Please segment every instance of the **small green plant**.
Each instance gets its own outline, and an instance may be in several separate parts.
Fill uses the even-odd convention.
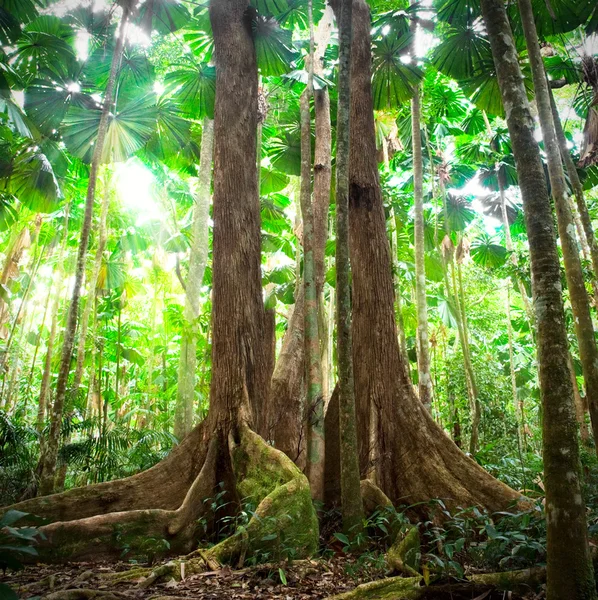
[[[26,556],[37,556],[36,545],[40,539],[46,539],[37,527],[14,527],[17,523],[26,517],[31,517],[28,513],[15,510],[9,510],[0,519],[0,567],[4,574],[8,568],[15,571],[23,568],[23,561]],[[13,600],[18,598],[15,592],[7,585],[0,583],[0,597],[4,600]]]

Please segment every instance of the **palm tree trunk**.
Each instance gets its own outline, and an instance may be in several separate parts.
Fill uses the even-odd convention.
[[[532,71],[536,96],[536,101],[548,164],[548,169],[557,218],[557,222],[575,328],[595,441],[598,452],[598,351],[590,309],[590,304],[585,285],[565,179],[562,160],[555,128],[548,84],[542,58],[531,5],[528,0],[520,0],[520,8]]]
[[[301,178],[300,201],[303,224],[303,275],[304,305],[304,340],[306,403],[307,472],[313,498],[322,502],[324,491],[324,402],[322,388],[322,376],[319,333],[318,298],[315,267],[314,210],[312,199],[312,157],[310,100],[313,94],[313,78],[314,44],[312,1],[308,0],[308,7],[310,31],[310,47],[308,84],[300,99],[301,129]]]
[[[197,362],[197,342],[199,334],[197,320],[199,313],[199,298],[208,257],[209,211],[210,204],[214,139],[214,121],[206,117],[203,122],[199,170],[195,190],[195,200],[192,227],[193,231],[189,261],[189,269],[185,285],[186,291],[184,319],[185,323],[181,345],[178,372],[177,403],[175,413],[174,433],[180,440],[190,431],[193,425]]]
[[[103,195],[100,213],[100,220],[98,238],[98,243],[95,254],[91,275],[87,292],[87,296],[84,310],[81,318],[78,344],[77,349],[75,372],[72,387],[73,397],[78,393],[82,378],[83,372],[87,334],[91,312],[95,304],[95,300],[98,277],[102,266],[102,258],[106,246],[107,234],[107,218],[109,203],[109,196],[107,185],[104,185]],[[93,373],[93,362],[91,369]]]
[[[339,379],[339,409],[341,505],[344,533],[354,536],[361,532],[363,511],[360,487],[353,365],[353,350],[351,324],[352,316],[350,278],[349,235],[349,186],[351,87],[352,83],[351,70],[352,27],[353,17],[353,0],[341,0],[339,23],[339,57],[336,162],[337,173],[336,182],[336,283],[337,305],[337,348]]]
[[[419,85],[414,88],[414,93],[411,103],[412,142],[414,190],[414,226],[415,268],[416,282],[415,286],[417,313],[417,350],[419,399],[430,413],[432,404],[432,380],[430,370],[430,357],[428,331],[427,296],[426,289],[424,220],[423,201],[423,166],[421,136],[421,113],[420,90]],[[414,37],[416,26],[415,21],[412,30]],[[412,50],[412,60],[414,60],[415,46]]]
[[[567,143],[552,91],[549,86],[550,101],[554,125],[561,156],[567,171],[574,194],[577,208],[588,247],[593,268],[594,282],[598,277],[598,243],[595,236],[584,195],[583,187],[569,149]]]
[[[568,364],[568,347],[560,275],[560,269],[549,197],[537,142],[534,137],[534,126],[519,64],[514,38],[502,0],[482,0],[481,7],[491,46],[503,103],[507,110],[507,121],[517,168],[524,208],[529,242],[537,331],[539,377],[542,400],[543,449],[546,495],[547,527],[547,597],[551,600],[584,600],[597,598],[594,577],[588,544],[586,516],[580,481],[579,449],[573,395]],[[533,16],[530,24],[529,14],[522,16],[528,30],[533,24]],[[520,4],[522,11],[531,7]]]
[[[52,281],[55,285],[55,294],[51,312],[51,326],[47,346],[38,404],[37,425],[37,430],[41,434],[47,414],[49,412],[50,384],[54,347],[58,326],[58,314],[63,292],[63,282],[65,273],[64,264],[65,254],[68,237],[69,210],[71,206],[67,206],[63,228],[63,236]],[[46,447],[47,439],[42,439],[42,449]]]
[[[105,143],[117,73],[125,40],[125,32],[133,0],[127,0],[122,3],[123,11],[113,54],[108,82],[105,90],[97,137],[95,141],[89,176],[84,215],[75,271],[75,280],[69,307],[56,388],[56,394],[53,406],[53,414],[49,436],[40,460],[40,482],[39,491],[42,496],[51,493],[54,487],[54,479],[60,439],[60,428],[64,407],[73,348],[77,325],[79,303],[91,230],[97,180]]]

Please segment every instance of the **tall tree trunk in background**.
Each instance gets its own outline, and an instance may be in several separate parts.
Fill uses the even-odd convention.
[[[100,211],[100,217],[97,246],[88,287],[86,301],[80,323],[79,337],[77,349],[75,371],[72,387],[72,395],[74,400],[78,393],[82,378],[83,373],[87,335],[91,313],[95,305],[97,285],[97,281],[101,270],[103,254],[106,246],[107,234],[107,217],[109,205],[109,195],[108,184],[104,188]],[[93,362],[91,369],[93,373]]]
[[[368,4],[363,0],[353,0],[352,78],[351,91],[351,133],[349,199],[350,243],[353,289],[353,358],[360,459],[362,475],[375,472],[370,463],[370,454],[376,453],[375,475],[381,488],[395,502],[410,503],[437,497],[451,498],[455,505],[466,506],[477,504],[496,510],[520,498],[518,494],[488,474],[476,463],[462,453],[442,431],[417,398],[407,377],[399,344],[394,313],[394,297],[391,259],[378,172],[371,80],[371,22]],[[338,17],[339,1],[330,2]]]
[[[417,313],[417,349],[419,398],[426,409],[431,413],[432,403],[432,380],[430,370],[430,351],[429,347],[425,260],[424,210],[423,205],[423,166],[421,132],[421,113],[420,88],[418,84],[414,89],[414,93],[411,103],[412,147],[414,190],[414,227],[415,269],[416,281],[415,286]],[[413,37],[411,53],[413,62],[415,60],[415,38],[417,25],[414,19],[411,29]]]
[[[312,201],[312,160],[310,100],[313,93],[313,72],[314,50],[313,16],[312,1],[308,0],[308,9],[310,33],[309,72],[307,86],[300,99],[301,131],[301,180],[300,201],[303,224],[303,276],[302,280],[304,295],[304,339],[306,400],[307,472],[313,499],[323,501],[324,475],[324,402],[322,390],[322,378],[319,331],[318,324],[318,298],[316,282],[314,247],[314,209]]]
[[[456,269],[458,282],[458,290],[455,291],[455,296],[459,298],[459,307],[461,314],[461,319],[463,348],[466,371],[466,375],[469,381],[472,423],[469,450],[470,454],[475,454],[478,448],[479,436],[479,427],[481,419],[481,407],[479,399],[479,391],[472,360],[472,356],[469,341],[469,330],[467,317],[465,291],[464,290],[462,273],[463,249],[464,240],[462,238],[457,249],[456,264],[456,268],[453,264],[453,274]]]
[[[19,267],[24,251],[30,246],[31,242],[29,226],[25,226],[16,236],[10,245],[5,259],[4,266],[0,275],[0,285],[10,288],[10,282],[18,276],[19,272]],[[0,298],[0,338],[5,339],[9,336],[8,325],[10,318],[9,304],[4,298]],[[3,370],[6,362],[6,352],[2,357],[1,365]]]
[[[351,320],[351,304],[349,238],[349,181],[350,159],[351,80],[351,57],[353,0],[341,0],[339,24],[339,53],[336,163],[336,278],[337,312],[337,348],[339,379],[339,418],[341,505],[344,532],[353,536],[359,534],[362,528],[363,507],[360,489],[360,478],[357,437]]]
[[[547,600],[584,600],[597,598],[588,544],[586,514],[581,488],[578,440],[573,395],[568,364],[568,347],[560,277],[560,268],[549,198],[538,145],[534,137],[534,126],[520,68],[514,39],[502,0],[482,0],[481,7],[491,46],[503,103],[507,110],[507,119],[523,201],[529,242],[537,333],[539,377],[542,400],[543,450],[546,493],[547,533]]]
[[[539,117],[547,158],[549,175],[557,219],[558,228],[575,328],[595,442],[598,451],[598,351],[590,309],[590,304],[586,288],[575,232],[575,227],[568,196],[562,160],[555,128],[548,84],[533,15],[531,0],[518,0],[531,65]]]
[[[68,229],[70,205],[67,205],[63,227],[62,239],[52,280],[55,287],[55,295],[50,313],[51,317],[51,325],[48,339],[46,347],[46,353],[38,403],[37,422],[37,431],[41,434],[48,411],[49,413],[50,382],[54,352],[54,347],[58,326],[58,313],[63,294],[63,282],[65,273],[64,264],[65,254],[68,237]],[[42,439],[41,448],[43,450],[48,440]]]
[[[325,251],[329,228],[328,218],[330,203],[332,170],[331,166],[332,138],[329,92],[327,88],[313,89],[315,116],[315,134],[313,192],[314,236],[314,257],[317,293],[318,297],[318,315],[324,403],[329,400],[330,394],[329,384],[331,363],[329,359],[332,331],[328,324],[328,312],[324,297],[324,287],[326,272],[326,260]],[[314,73],[323,77],[323,58],[332,32],[333,18],[332,8],[328,4],[315,32],[315,47],[313,63]]]
[[[39,494],[44,495],[53,492],[56,464],[60,440],[60,432],[73,348],[77,325],[80,296],[85,270],[85,265],[89,243],[98,174],[102,158],[113,100],[113,95],[117,73],[124,45],[126,28],[131,8],[132,0],[126,0],[122,3],[123,12],[119,26],[111,63],[110,72],[104,95],[97,137],[95,141],[89,176],[84,215],[75,271],[75,278],[72,295],[69,307],[58,376],[50,432],[43,453],[40,458],[40,475]]]
[[[570,152],[552,91],[549,86],[550,102],[555,130],[562,159],[566,168],[573,191],[586,240],[589,247],[591,260],[593,268],[594,281],[598,276],[598,243],[593,229],[591,220],[585,200],[583,188],[580,178]]]
[[[197,320],[199,313],[199,298],[208,257],[209,243],[209,211],[211,195],[211,188],[214,136],[213,120],[206,117],[203,122],[199,172],[195,190],[195,201],[193,213],[192,236],[188,273],[185,285],[185,295],[184,330],[181,342],[178,372],[177,403],[175,413],[174,433],[180,440],[190,431],[193,425],[197,361],[197,343],[199,334]]]
[[[304,297],[303,286],[296,291],[295,305],[289,318],[280,353],[275,365],[270,388],[267,412],[267,422],[261,434],[301,466],[306,462],[303,453],[305,444],[303,428],[303,379],[305,371],[304,362],[304,322],[303,315]],[[315,114],[315,151],[313,203],[314,227],[314,259],[318,302],[319,324],[323,321],[323,304],[322,300],[325,277],[325,250],[328,237],[328,218],[331,188],[331,147],[330,100],[327,89],[314,90]],[[315,30],[314,73],[322,74],[322,60],[332,32],[332,16],[328,7]],[[327,329],[322,325],[320,329],[321,353],[327,351],[323,340],[328,337]]]

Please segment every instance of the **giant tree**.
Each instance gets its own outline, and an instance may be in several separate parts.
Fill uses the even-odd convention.
[[[521,496],[492,477],[470,458],[464,455],[442,431],[417,398],[404,368],[405,359],[400,350],[395,319],[392,267],[378,172],[372,90],[371,23],[369,8],[365,0],[353,0],[351,135],[349,195],[350,215],[350,243],[353,284],[353,357],[361,475],[372,474],[391,500],[409,503],[441,497],[461,506],[477,504],[493,509],[503,508]],[[339,1],[331,3],[338,17]]]
[[[216,71],[216,102],[214,123],[213,268],[213,316],[212,372],[209,415],[160,464],[135,476],[20,503],[20,508],[49,518],[53,523],[42,528],[47,539],[40,551],[45,558],[55,560],[118,555],[121,551],[115,543],[114,529],[122,531],[131,544],[141,544],[149,537],[158,536],[168,540],[172,553],[192,551],[201,535],[210,535],[214,521],[213,503],[204,500],[224,491],[228,513],[238,510],[241,498],[258,507],[248,525],[210,550],[215,559],[236,562],[284,537],[295,555],[309,555],[317,549],[318,527],[307,480],[286,456],[269,446],[248,427],[262,408],[267,391],[269,341],[262,338],[265,318],[261,281],[261,237],[256,162],[258,76],[252,22],[260,17],[246,0],[218,0],[210,4],[210,16],[214,38]],[[207,523],[206,532],[197,527],[200,517]],[[49,546],[62,549],[60,555],[48,553]]]

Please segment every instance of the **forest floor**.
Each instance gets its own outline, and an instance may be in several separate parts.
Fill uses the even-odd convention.
[[[114,581],[117,574],[140,566],[125,562],[113,563],[81,563],[61,565],[31,565],[18,572],[0,575],[0,582],[10,585],[20,599],[77,600],[95,597],[99,600],[134,599],[153,600],[237,600],[254,599],[291,600],[322,599],[351,590],[361,583],[382,577],[383,571],[355,571],[356,563],[347,557],[335,557],[329,560],[300,561],[296,563],[262,565],[236,570],[226,567],[216,571],[208,571],[192,575],[178,582],[173,579],[157,581],[146,589],[139,585],[145,577],[124,581]],[[433,585],[425,596],[426,600],[505,600],[539,600],[545,597],[543,592],[520,596],[508,592],[488,591],[478,595],[470,593],[459,594],[434,592]],[[85,590],[91,592],[78,594],[74,590]]]

